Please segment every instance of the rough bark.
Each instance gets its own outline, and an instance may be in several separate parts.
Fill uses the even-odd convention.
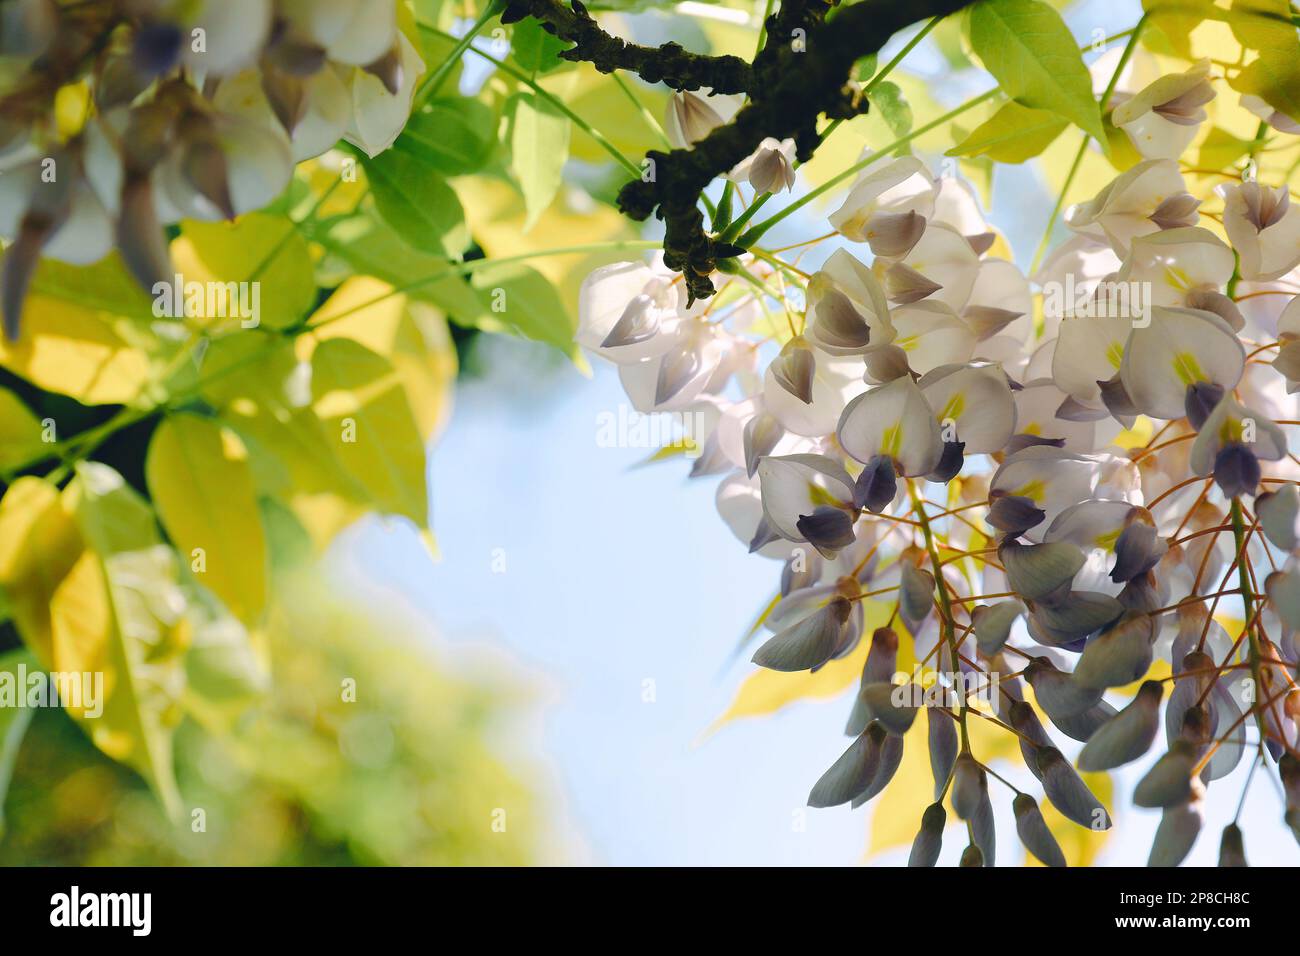
[[[855,61],[880,50],[894,33],[914,22],[954,12],[972,0],[866,0],[841,8],[826,0],[785,0],[766,22],[766,43],[751,64],[733,56],[719,57],[690,53],[674,42],[657,48],[632,45],[603,31],[578,0],[570,7],[558,0],[510,0],[501,19],[507,24],[532,15],[547,31],[575,45],[559,54],[567,60],[591,62],[599,71],[629,70],[649,82],[661,82],[678,91],[708,87],[715,93],[747,93],[749,100],[733,119],[690,148],[648,152],[647,175],[622,187],[617,200],[624,214],[641,221],[656,213],[665,223],[664,260],[669,267],[684,274],[691,299],[708,297],[715,291],[710,278],[719,261],[744,251],[707,234],[699,203],[702,191],[715,179],[749,156],[766,137],[795,140],[798,160],[807,161],[821,142],[816,128],[820,115],[843,120],[865,112],[869,104],[849,78]]]

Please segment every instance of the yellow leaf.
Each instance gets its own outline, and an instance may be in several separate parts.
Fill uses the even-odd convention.
[[[208,419],[189,414],[167,416],[152,436],[146,459],[145,472],[150,494],[165,529],[181,554],[194,558],[197,549],[203,553],[198,580],[213,591],[239,620],[255,625],[266,605],[268,572],[266,539],[245,447],[233,433]]]
[[[42,426],[23,402],[8,389],[0,387],[0,469],[6,470],[19,468],[49,452],[49,447],[42,439]]]
[[[706,732],[706,737],[733,720],[773,714],[790,704],[803,699],[826,699],[838,696],[860,680],[862,668],[869,646],[869,638],[872,631],[886,623],[892,611],[892,604],[867,600],[864,604],[865,620],[864,631],[865,637],[853,653],[844,658],[830,662],[816,672],[802,672],[788,673],[758,668],[745,679],[729,707]],[[906,670],[911,666],[904,658],[904,646],[900,645],[899,670]]]
[[[146,322],[153,319],[147,298],[129,279],[114,256],[90,267],[75,267],[47,261],[39,266],[23,308],[20,340],[0,342],[0,366],[46,390],[72,397],[85,404],[126,404],[139,397],[149,380],[150,360],[138,341],[149,336]]]
[[[170,814],[180,809],[171,764],[172,691],[183,683],[178,627],[185,602],[177,584],[174,554],[159,542],[151,509],[111,468],[100,463],[83,463],[63,493],[41,479],[24,477],[13,484],[0,504],[0,576],[22,637],[46,669],[76,677],[80,700],[66,694],[61,702],[106,755],[132,766],[152,785]]]
[[[56,587],[64,579],[85,547],[72,518],[63,508],[57,487],[41,478],[25,476],[17,479],[8,489],[0,503],[0,584],[6,592],[12,616],[23,639],[43,661],[49,662],[53,657],[50,618],[50,605]]]
[[[146,661],[147,648],[139,641],[125,636],[114,614],[114,597],[103,559],[91,550],[84,551],[54,593],[51,610],[55,655],[50,667],[64,673],[102,675],[102,713],[68,707],[100,749],[109,756],[136,769],[157,792],[169,814],[176,817],[180,806],[172,771],[171,730],[163,726],[163,712],[167,703],[156,683],[144,675],[155,666]]]
[[[394,294],[391,286],[375,278],[360,276],[346,280],[310,319],[313,336],[300,337],[299,342],[307,350],[298,357],[308,360],[315,341],[345,338],[358,342],[391,362],[401,379],[423,439],[427,442],[435,437],[448,420],[451,407],[451,386],[457,372],[457,358],[444,317],[429,305]]]
[[[209,350],[204,369],[210,380],[201,393],[218,411],[221,419],[238,433],[250,451],[250,464],[256,485],[263,494],[286,503],[308,533],[317,552],[324,549],[342,529],[364,514],[365,488],[344,470],[334,453],[334,440],[310,407],[301,407],[290,400],[287,386],[298,362],[289,341],[270,348],[264,341],[240,335],[217,339]]]
[[[257,297],[244,305],[256,305],[256,323],[273,328],[284,328],[301,320],[315,299],[316,289],[308,245],[289,218],[254,212],[231,222],[205,223],[185,220],[181,234],[170,246],[173,264],[183,283],[204,283],[205,310],[195,319],[208,327],[237,328],[248,319],[227,304],[223,315],[208,314],[206,289],[225,288],[227,283],[248,283],[248,295]]]
[[[426,458],[422,438],[398,373],[388,360],[352,340],[339,338],[318,343],[311,356],[313,409],[325,426],[331,449],[344,471],[366,490],[371,506],[382,512],[407,516],[421,529],[427,526]]]

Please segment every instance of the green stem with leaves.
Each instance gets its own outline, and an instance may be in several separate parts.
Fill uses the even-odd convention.
[[[1064,206],[1068,193],[1082,162],[1091,138],[1090,134],[1085,133],[1079,146],[1058,196],[1031,264],[1030,273],[1036,272],[1048,247],[1058,219]],[[1128,36],[1127,42],[1116,67],[1100,100],[1100,107],[1103,112],[1113,93],[1120,77],[1135,51],[1148,15],[1145,12]]]
[[[642,174],[642,169],[615,146],[601,133],[567,106],[561,99],[509,64],[475,47],[467,46],[467,50],[495,65],[499,69],[530,88],[533,92],[566,116],[630,173],[639,179]],[[455,39],[450,34],[426,24],[418,24],[420,30],[445,39]]]
[[[426,102],[435,96],[454,67],[460,63],[461,59],[488,22],[498,16],[505,3],[500,0],[491,0],[475,22],[459,40],[448,34],[441,34],[445,38],[455,41],[455,45],[446,57],[426,79],[414,97],[411,113],[417,113]]]

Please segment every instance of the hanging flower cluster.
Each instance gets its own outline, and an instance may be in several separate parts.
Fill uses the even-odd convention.
[[[908,155],[868,166],[828,217],[839,247],[809,276],[792,256],[752,248],[736,270],[715,275],[719,295],[690,305],[680,277],[654,263],[627,262],[596,269],[581,290],[580,342],[615,366],[636,410],[693,415],[691,477],[721,476],[716,506],[749,551],[780,562],[780,598],[762,621],[769,633],[752,660],[776,671],[814,671],[870,642],[846,731],[854,740],[811,790],[811,806],[862,805],[887,787],[902,758],[905,733],[924,709],[935,792],[910,855],[912,865],[934,865],[950,807],[970,833],[962,865],[994,863],[991,771],[972,750],[968,724],[988,721],[1014,736],[1042,795],[1010,787],[1019,838],[1042,863],[1063,866],[1065,858],[1039,810],[1042,796],[1080,827],[1108,829],[1111,817],[1077,771],[1104,771],[1164,751],[1136,788],[1134,803],[1162,812],[1149,862],[1175,866],[1198,838],[1205,788],[1249,758],[1281,776],[1286,822],[1300,840],[1300,690],[1295,683],[1300,652],[1300,461],[1289,451],[1288,432],[1300,425],[1300,215],[1285,186],[1225,176],[1221,212],[1205,211],[1187,190],[1180,161],[1217,91],[1207,62],[1131,91],[1115,83],[1110,116],[1140,158],[1065,219],[1073,235],[1026,278],[966,184]],[[793,184],[784,144],[770,142],[729,178],[771,192]],[[668,128],[685,143],[699,138],[733,106],[679,93]],[[1243,104],[1262,119],[1257,146],[1298,134],[1295,121],[1246,96]],[[1222,862],[1245,863],[1236,823],[1222,835]],[[1061,751],[1061,737],[1084,744],[1073,764]],[[920,687],[924,674],[937,679],[940,695]],[[900,684],[903,659],[918,663]]]
[[[415,84],[425,65],[397,21],[404,8],[397,0],[200,0],[120,0],[112,3],[58,4],[50,0],[16,0],[5,4],[0,53],[14,86],[0,96],[0,236],[14,240],[5,257],[2,304],[8,335],[15,338],[27,284],[40,256],[77,264],[95,263],[115,247],[146,289],[170,277],[163,226],[185,218],[211,221],[262,208],[283,193],[297,162],[323,153],[344,137],[371,156],[391,145],[408,118]]]

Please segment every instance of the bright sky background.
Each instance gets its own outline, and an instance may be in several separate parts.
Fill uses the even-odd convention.
[[[563,861],[617,864],[856,864],[864,859],[869,813],[841,808],[800,813],[811,785],[849,743],[841,731],[850,700],[799,703],[773,718],[736,722],[702,739],[752,665],[745,658],[727,666],[736,641],[776,588],[779,564],[747,555],[718,516],[712,502],[717,479],[687,480],[681,461],[634,469],[650,450],[597,447],[597,418],[626,402],[613,369],[601,364],[590,381],[523,342],[494,340],[479,343],[487,377],[459,385],[452,424],[432,456],[433,523],[443,555],[435,566],[409,530],[368,525],[349,535],[339,562],[377,587],[377,600],[405,601],[429,615],[442,648],[491,648],[509,655],[532,682],[546,688],[540,726],[526,743],[553,767],[557,831],[539,842],[564,844]],[[1024,268],[1054,200],[1031,175],[999,169],[991,219],[1007,232]],[[1295,864],[1298,847],[1283,825],[1275,784],[1259,775],[1246,807],[1246,851],[1251,863]],[[1112,812],[1118,827],[1101,863],[1143,865],[1160,815],[1128,805],[1128,794],[1153,757],[1120,776]],[[1234,814],[1248,760],[1231,778],[1212,785],[1208,821],[1189,862],[1213,866],[1222,827]],[[999,856],[1005,863],[1021,859],[1006,789],[991,780],[998,811]],[[1077,36],[1132,18],[1096,3],[1077,6],[1068,18]],[[789,220],[768,238],[775,245],[826,232],[822,212]],[[994,767],[1036,796],[1041,791],[1019,762]],[[966,840],[950,827],[943,863],[954,862]],[[938,59],[921,46],[917,64],[938,71]],[[969,96],[969,89],[943,89],[945,102]],[[644,681],[654,681],[655,703],[642,702]],[[906,848],[875,862],[905,863]],[[493,572],[494,556],[504,557],[505,573]]]

